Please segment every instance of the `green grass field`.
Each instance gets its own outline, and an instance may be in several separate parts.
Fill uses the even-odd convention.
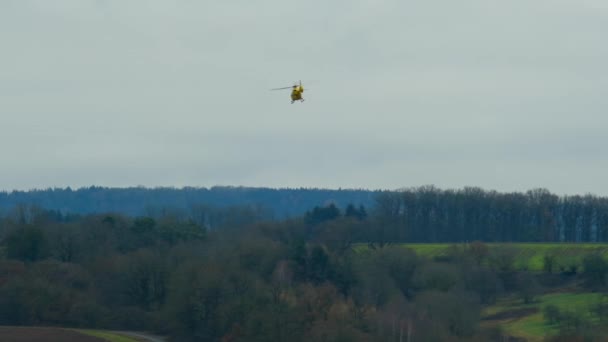
[[[545,336],[553,334],[557,332],[555,327],[547,324],[544,319],[543,314],[543,309],[548,305],[552,304],[556,306],[561,310],[576,312],[583,316],[589,314],[589,310],[593,304],[598,302],[602,295],[597,293],[551,293],[539,297],[537,302],[525,305],[521,304],[521,300],[513,299],[507,299],[499,302],[495,305],[487,308],[484,313],[485,317],[505,312],[510,312],[525,308],[535,308],[539,310],[526,316],[508,318],[498,321],[491,322],[491,324],[498,324],[510,335],[519,337],[523,337],[531,341],[542,341]]]
[[[533,271],[543,271],[544,258],[547,254],[555,256],[555,268],[572,266],[581,267],[584,256],[590,253],[599,253],[608,259],[608,244],[592,243],[579,244],[571,243],[490,243],[486,244],[491,252],[492,249],[508,247],[515,250],[516,255],[514,264],[517,269],[527,269]],[[431,258],[435,258],[447,255],[452,248],[461,249],[466,248],[467,244],[449,244],[403,244],[399,245],[412,249],[420,256]]]

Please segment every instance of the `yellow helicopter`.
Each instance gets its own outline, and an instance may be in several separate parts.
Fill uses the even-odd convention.
[[[292,102],[291,100],[292,105],[295,101],[299,101],[303,102],[304,98],[302,96],[303,91],[304,93],[304,89],[300,80],[298,84],[294,84],[294,85],[290,87],[285,87],[272,89],[270,90],[275,90],[292,89],[291,96]]]

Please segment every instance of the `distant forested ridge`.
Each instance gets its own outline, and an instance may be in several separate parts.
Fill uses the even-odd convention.
[[[378,191],[347,189],[332,190],[326,189],[281,189],[219,186],[210,188],[198,187],[172,188],[149,188],[141,187],[119,188],[93,187],[74,189],[68,188],[59,188],[40,190],[0,192],[0,211],[7,211],[18,205],[34,205],[45,209],[58,211],[64,214],[119,213],[131,216],[150,215],[156,211],[169,208],[176,210],[190,211],[193,207],[203,205],[218,208],[255,206],[268,212],[276,219],[299,216],[314,206],[321,206],[333,203],[343,208],[348,204],[372,206]]]
[[[545,189],[535,189],[524,192],[503,193],[474,187],[452,190],[439,189],[433,186],[421,186],[392,191],[344,189],[281,189],[240,187],[184,188],[114,188],[92,187],[73,190],[69,188],[26,191],[0,192],[0,213],[8,213],[18,206],[32,206],[55,211],[63,215],[77,214],[114,213],[135,217],[140,216],[159,217],[171,214],[210,228],[270,220],[280,220],[306,216],[309,223],[321,222],[337,217],[351,205],[351,213],[343,212],[347,216],[357,216],[353,209],[361,208],[371,219],[364,229],[353,236],[359,242],[376,241],[380,243],[411,242],[463,242],[476,240],[494,242],[608,242],[608,198],[591,195],[558,196]],[[336,208],[325,210],[332,203]]]

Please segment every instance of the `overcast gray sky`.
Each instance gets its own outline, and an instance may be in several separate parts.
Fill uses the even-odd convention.
[[[295,1],[273,0],[184,0],[180,1],[122,0],[0,0],[0,189],[8,190],[72,186],[202,186],[225,185],[391,189],[429,184],[444,188],[475,186],[502,191],[521,191],[542,186],[558,194],[608,194],[608,42],[608,1],[604,0],[379,0]],[[290,104],[289,90],[270,92],[270,88],[288,86],[300,78],[307,87],[304,103]]]

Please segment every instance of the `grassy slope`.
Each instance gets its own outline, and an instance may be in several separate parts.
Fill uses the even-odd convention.
[[[556,332],[555,327],[546,324],[542,313],[545,306],[552,304],[556,306],[561,310],[580,312],[580,315],[586,315],[590,307],[599,300],[601,294],[595,293],[551,293],[539,297],[537,302],[528,305],[520,304],[521,300],[510,299],[502,301],[486,309],[484,315],[492,315],[501,312],[509,311],[529,307],[535,307],[539,309],[538,312],[522,317],[490,322],[490,324],[498,324],[502,326],[506,332],[513,336],[517,336],[526,338],[530,341],[542,341],[544,336],[550,335]]]
[[[72,329],[80,333],[96,337],[101,338],[109,342],[140,342],[140,340],[115,333],[111,332],[95,330],[81,329]]]

